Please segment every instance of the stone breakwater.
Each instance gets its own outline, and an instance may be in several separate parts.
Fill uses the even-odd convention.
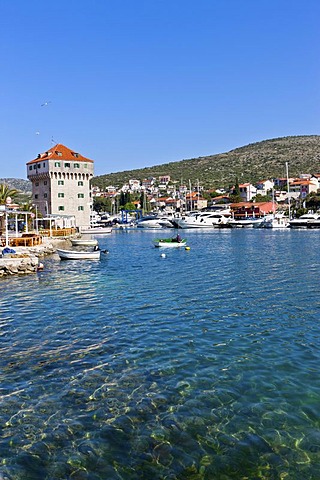
[[[39,262],[38,257],[32,256],[25,254],[8,254],[1,258],[0,259],[0,277],[11,275],[19,274],[23,274],[34,273],[38,270]]]
[[[4,277],[12,275],[21,275],[38,272],[40,264],[39,262],[39,258],[49,255],[55,252],[55,247],[50,243],[46,243],[41,245],[33,247],[16,247],[14,250],[17,252],[3,255],[0,259],[0,277]]]

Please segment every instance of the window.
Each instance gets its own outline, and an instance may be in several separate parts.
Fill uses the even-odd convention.
[[[32,165],[30,165],[29,168],[29,170],[32,170]]]
[[[38,194],[35,194],[35,199],[38,199]]]
[[[36,181],[35,186],[39,186],[39,182],[37,182]]]
[[[74,168],[80,168],[80,164],[78,163],[74,163],[73,167],[74,165]]]
[[[83,168],[88,168],[87,164],[82,165],[85,167]]]
[[[61,162],[55,162],[54,166],[57,167],[61,167]]]
[[[67,162],[65,162],[64,165],[65,167],[69,167],[69,169],[71,164]]]
[[[84,194],[82,193],[78,193],[78,198],[84,198]]]
[[[42,168],[41,167],[41,163],[38,163],[37,166],[38,169]]]
[[[84,211],[84,207],[82,206],[78,206],[78,211]]]
[[[58,185],[64,185],[64,181],[62,180],[58,180]]]
[[[83,184],[83,181],[78,181],[78,186],[83,186],[84,182]]]
[[[45,168],[46,164],[44,162],[43,164],[43,168]]]
[[[58,210],[60,211],[64,211],[64,206],[58,206]]]
[[[58,193],[58,198],[64,198],[64,193]]]
[[[37,168],[36,163],[34,166],[33,164],[33,169],[36,169]]]
[[[44,193],[44,198],[47,198],[47,193]]]

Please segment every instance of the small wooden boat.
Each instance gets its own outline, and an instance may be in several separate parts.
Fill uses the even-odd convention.
[[[165,238],[163,239],[155,239],[154,242],[155,247],[166,247],[173,248],[186,247],[186,239],[182,239],[179,241],[175,238]]]
[[[84,238],[78,238],[76,239],[70,239],[71,242],[73,246],[95,246],[99,243],[98,242],[96,239]]]
[[[100,250],[88,251],[67,250],[57,249],[56,251],[60,258],[61,259],[68,259],[75,260],[80,259],[80,260],[84,259],[99,260],[101,251]]]
[[[81,234],[108,234],[112,232],[112,227],[106,226],[93,226],[91,227],[85,228],[81,228],[80,231]]]

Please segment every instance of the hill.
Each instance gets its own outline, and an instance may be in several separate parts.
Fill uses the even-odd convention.
[[[12,178],[0,178],[0,184],[4,184],[9,186],[11,189],[15,189],[23,193],[28,195],[31,194],[32,190],[32,185],[30,181],[28,180]]]
[[[189,180],[194,184],[199,180],[200,184],[207,188],[229,187],[238,178],[239,182],[248,182],[255,183],[259,180],[286,176],[285,165],[288,161],[290,177],[298,176],[302,173],[320,173],[320,136],[316,135],[308,136],[294,136],[271,139],[247,145],[224,153],[172,162],[156,166],[107,174],[94,177],[92,181],[92,185],[98,186],[102,189],[109,185],[120,187],[131,178],[142,180],[149,177],[158,177],[162,175],[170,175],[172,181],[188,184]]]

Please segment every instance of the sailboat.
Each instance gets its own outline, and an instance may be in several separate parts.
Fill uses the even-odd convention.
[[[289,183],[288,168],[288,162],[286,162],[286,173],[287,181],[288,203],[288,217],[282,212],[275,212],[275,206],[274,187],[272,191],[273,215],[268,215],[261,223],[260,227],[265,228],[270,228],[281,229],[288,228],[290,225],[291,212],[290,195]]]
[[[273,188],[272,193],[273,212],[271,215],[267,215],[262,221],[259,227],[264,228],[270,228],[279,229],[288,228],[289,226],[289,218],[282,212],[275,212],[275,205],[274,190]]]

